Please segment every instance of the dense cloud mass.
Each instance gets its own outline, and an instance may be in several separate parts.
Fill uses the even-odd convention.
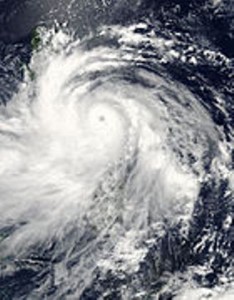
[[[233,295],[233,197],[234,183],[233,160],[233,58],[230,44],[233,40],[233,7],[229,1],[154,1],[41,1],[25,1],[21,3],[0,1],[0,21],[3,25],[0,31],[0,280],[0,299],[175,299],[231,299]]]

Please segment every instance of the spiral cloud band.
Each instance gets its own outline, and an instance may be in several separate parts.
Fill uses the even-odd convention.
[[[214,163],[218,170],[224,168],[228,159],[228,146],[220,141],[224,140],[224,134],[216,127],[199,98],[180,83],[173,82],[163,71],[156,58],[152,57],[150,66],[147,62],[148,49],[138,49],[142,41],[157,49],[168,47],[168,42],[153,36],[143,37],[131,28],[124,32],[117,26],[111,28],[104,28],[96,38],[77,42],[71,42],[64,33],[58,32],[46,47],[33,55],[30,68],[34,73],[35,79],[26,78],[19,91],[8,105],[0,108],[0,157],[0,228],[8,228],[8,233],[0,243],[1,258],[7,263],[9,257],[28,258],[45,249],[53,249],[54,279],[57,288],[55,300],[70,293],[78,298],[94,279],[98,270],[103,274],[108,271],[126,274],[132,274],[138,271],[142,260],[147,254],[147,245],[159,238],[171,225],[182,223],[181,235],[186,235],[194,204],[199,195],[201,181],[206,180],[206,168]],[[40,288],[31,298],[44,294]],[[102,46],[102,38],[109,42],[109,46]],[[129,290],[124,299],[132,299]],[[171,54],[168,50],[168,56],[160,59],[169,59]]]

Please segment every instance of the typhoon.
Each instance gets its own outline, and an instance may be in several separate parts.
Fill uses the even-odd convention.
[[[230,125],[221,127],[215,122],[205,98],[183,82],[176,80],[167,67],[179,60],[193,67],[199,63],[197,57],[184,58],[178,49],[182,45],[178,40],[158,35],[156,29],[147,21],[129,25],[103,25],[93,34],[79,38],[62,28],[54,30],[42,28],[40,32],[40,48],[33,52],[29,63],[24,66],[24,76],[10,100],[0,108],[0,299],[177,299],[224,299],[232,299],[233,273],[231,251],[233,244],[232,220],[234,179],[232,167],[232,153],[233,139]],[[217,102],[216,108],[226,113],[223,95],[216,92],[214,96]],[[207,60],[215,56],[215,52],[207,50],[203,54]],[[221,61],[228,66],[231,60],[220,54]],[[224,298],[218,295],[226,291]],[[218,207],[223,208],[221,215]]]

